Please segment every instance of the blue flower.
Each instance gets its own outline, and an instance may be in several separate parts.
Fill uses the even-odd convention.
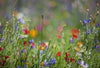
[[[88,19],[84,19],[84,24],[87,24],[85,23],[90,22],[90,20]]]
[[[78,60],[78,64],[81,64],[81,60]]]

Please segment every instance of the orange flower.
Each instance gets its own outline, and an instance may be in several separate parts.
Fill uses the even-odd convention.
[[[43,45],[40,49],[44,49]]]
[[[79,47],[82,43],[83,42],[81,42],[76,43],[78,44]]]
[[[79,51],[79,47],[77,45],[75,48],[76,51]]]
[[[24,50],[26,47],[27,46],[24,46]]]
[[[35,29],[31,29],[33,30],[30,30],[30,34],[33,38],[34,37],[37,35],[37,31]]]
[[[29,65],[32,64],[28,62],[25,64]]]
[[[45,63],[41,62],[42,65],[45,65],[43,64]]]

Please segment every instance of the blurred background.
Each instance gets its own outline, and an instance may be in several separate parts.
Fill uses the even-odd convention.
[[[66,30],[68,30],[72,28],[73,27],[78,27],[80,20],[81,20],[87,17],[87,19],[89,15],[93,13],[97,10],[97,5],[100,4],[100,0],[0,0],[0,17],[1,19],[6,18],[9,20],[12,16],[12,11],[18,11],[16,12],[25,14],[25,20],[26,20],[25,22],[29,24],[29,29],[35,28],[35,26],[39,27],[41,28],[43,27],[43,38],[46,39],[51,38],[57,34],[55,33],[61,32],[65,30],[67,32]],[[41,25],[42,20],[41,15],[45,16],[44,17],[44,21],[43,26]],[[38,32],[38,34],[37,36],[39,37],[41,33]],[[65,26],[68,28],[63,28]],[[39,29],[38,27],[38,31],[39,31]],[[87,12],[88,10],[88,14]]]

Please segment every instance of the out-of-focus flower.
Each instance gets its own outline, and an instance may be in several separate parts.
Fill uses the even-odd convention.
[[[48,19],[44,19],[43,22],[44,25],[48,25],[49,24],[49,20]]]
[[[55,59],[51,58],[48,63],[48,65],[50,65],[56,63],[56,59],[54,58]]]
[[[61,38],[61,35],[56,34],[57,37],[60,38]]]
[[[57,52],[58,57],[61,53],[62,52]]]
[[[84,19],[84,24],[87,24],[85,23],[90,22],[90,20],[88,19]]]
[[[58,32],[62,33],[63,31],[63,27],[62,26],[58,26],[57,29]]]
[[[70,58],[71,61],[74,61],[76,59]]]
[[[23,23],[21,24],[25,23],[25,20],[20,18],[18,21],[19,22]]]
[[[29,40],[29,44],[30,43],[34,42],[33,38],[32,40]]]
[[[44,65],[44,62],[41,62],[41,65]]]
[[[9,57],[10,56],[4,55],[4,56],[7,60]]]
[[[30,32],[26,29],[24,29],[25,33],[29,33]]]
[[[75,35],[79,33],[79,29],[75,28],[73,28],[72,31],[73,35],[74,33]]]
[[[2,49],[0,46],[0,50],[3,50],[5,49]]]
[[[98,48],[99,46],[100,45],[96,45],[95,48]]]
[[[42,24],[39,24],[38,23],[37,28],[40,32],[43,28],[43,25]]]
[[[79,47],[77,45],[75,48],[76,51],[80,51]]]
[[[17,65],[17,68],[22,68],[22,66]]]
[[[82,42],[79,42],[77,43],[79,47],[82,47]]]
[[[30,65],[32,64],[28,62],[25,64]]]
[[[37,30],[33,29],[31,31],[30,29],[30,34],[33,38],[34,37],[37,35]]]
[[[76,38],[77,38],[77,35],[73,34],[73,37]]]
[[[88,68],[88,66],[84,61],[78,60],[78,65],[79,63],[82,67],[83,65],[83,68]]]
[[[26,45],[27,44],[26,41],[22,41],[24,42],[22,43]]]
[[[43,45],[41,48],[40,46],[40,49],[44,49]]]

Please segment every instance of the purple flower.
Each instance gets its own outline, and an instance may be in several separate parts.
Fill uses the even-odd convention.
[[[32,40],[29,40],[29,44],[30,43],[34,42],[33,38]]]
[[[38,30],[41,31],[43,27],[43,25],[42,24],[38,24],[37,27]]]
[[[95,48],[98,48],[100,46],[98,45],[97,44]]]
[[[84,24],[87,24],[85,23],[90,22],[90,20],[88,19],[84,19]]]
[[[26,51],[26,47],[25,49],[22,49],[22,52],[25,52]]]
[[[18,21],[15,25],[15,29],[17,29],[18,23]]]
[[[81,64],[81,60],[78,60],[78,64]]]
[[[21,17],[18,21],[18,22],[25,23],[24,19],[21,19]]]
[[[34,45],[32,45],[31,48],[34,48]]]

